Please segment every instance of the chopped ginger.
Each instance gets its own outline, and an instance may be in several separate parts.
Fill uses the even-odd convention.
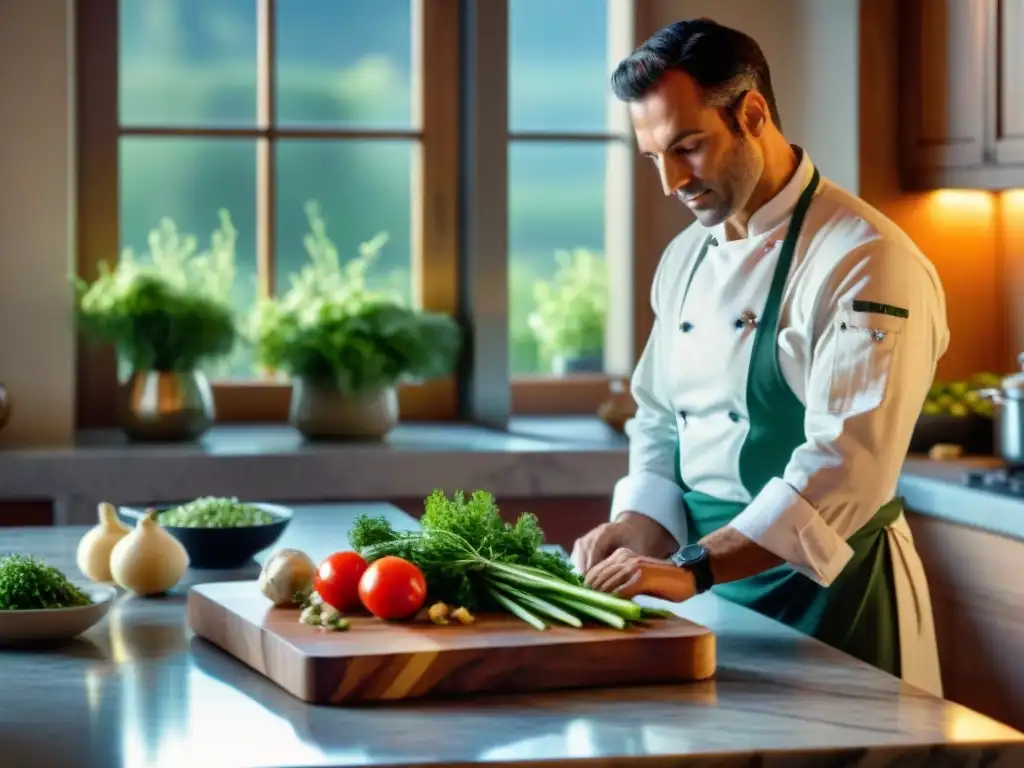
[[[437,602],[429,608],[428,615],[431,621],[436,624],[448,624],[449,606],[442,602]]]
[[[454,618],[464,625],[468,625],[474,622],[475,618],[465,607],[459,607],[453,611],[451,615]]]

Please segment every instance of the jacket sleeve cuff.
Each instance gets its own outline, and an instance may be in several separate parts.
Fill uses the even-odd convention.
[[[853,550],[845,540],[831,528],[810,504],[786,482],[774,477],[743,511],[731,523],[732,527],[761,547],[783,559],[796,570],[822,586],[828,587],[839,574],[853,555]]]
[[[622,512],[629,511],[639,513],[651,518],[664,527],[675,539],[680,547],[687,543],[687,530],[682,491],[676,483],[657,474],[649,473],[635,473],[622,478],[615,485],[612,501],[610,518],[613,522]]]

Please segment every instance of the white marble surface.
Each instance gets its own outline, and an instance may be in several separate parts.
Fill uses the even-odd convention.
[[[806,636],[710,594],[685,603],[678,612],[716,631],[719,669],[713,680],[692,684],[400,702],[380,707],[316,707],[307,705],[221,651],[191,635],[185,622],[184,596],[190,583],[256,577],[256,566],[241,572],[192,572],[167,598],[120,598],[105,621],[73,642],[30,651],[0,650],[0,766],[43,768],[233,768],[237,766],[394,766],[481,765],[535,768],[582,764],[586,768],[783,768],[1018,768],[1024,764],[1024,735],[963,707],[929,695]],[[355,513],[386,514],[398,524],[412,526],[416,522],[392,507],[362,504],[301,507],[278,546],[296,546],[319,558],[343,542]],[[75,544],[85,528],[9,529],[3,548],[34,553],[73,575]]]

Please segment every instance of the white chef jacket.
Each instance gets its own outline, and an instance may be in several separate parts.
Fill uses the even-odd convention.
[[[629,440],[629,470],[613,490],[612,519],[627,509],[657,519],[683,546],[688,540],[681,492],[675,481],[675,443],[680,441],[679,475],[690,489],[748,505],[730,525],[822,586],[830,585],[853,554],[846,540],[894,496],[909,441],[937,365],[949,342],[944,292],[934,268],[904,231],[868,204],[823,177],[802,226],[781,307],[777,345],[780,372],[805,408],[805,442],[793,452],[782,476],[772,480],[752,499],[740,479],[739,458],[749,424],[724,414],[744,413],[751,344],[740,344],[735,320],[764,306],[792,211],[814,170],[808,153],[797,148],[801,161],[790,182],[750,218],[747,237],[729,241],[723,224],[707,229],[696,221],[671,242],[658,265],[650,294],[655,322],[631,382],[638,413],[625,425]],[[903,677],[935,693],[941,690],[927,582],[904,517],[890,528],[900,626]],[[709,234],[716,239],[694,276],[686,298],[685,317],[703,332],[692,335],[685,360],[678,352],[683,293],[702,245]],[[908,317],[853,310],[855,299],[907,309]]]

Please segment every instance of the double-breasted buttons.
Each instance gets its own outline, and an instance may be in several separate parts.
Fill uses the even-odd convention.
[[[749,309],[743,311],[740,315],[734,322],[734,326],[738,329],[748,326],[752,328],[756,327],[757,323],[757,318],[755,313]]]

